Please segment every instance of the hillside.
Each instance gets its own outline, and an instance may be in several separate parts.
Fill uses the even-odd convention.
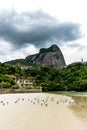
[[[44,67],[34,68],[24,70],[17,66],[13,67],[8,65],[2,64],[0,64],[0,86],[3,86],[3,88],[12,88],[13,84],[14,86],[14,81],[6,76],[7,75],[11,75],[15,76],[19,78],[27,79],[28,77],[32,77],[36,80],[34,80],[33,84],[35,88],[42,87],[43,91],[87,91],[87,64],[85,63],[86,64],[79,62],[66,66],[68,67],[60,68],[50,68]]]
[[[17,60],[13,60],[9,61],[3,63],[7,65],[18,66],[37,66],[35,64],[30,61],[26,59],[15,59]]]
[[[5,62],[5,64],[16,65],[28,65],[29,64],[27,60],[23,59],[18,59],[14,60]]]

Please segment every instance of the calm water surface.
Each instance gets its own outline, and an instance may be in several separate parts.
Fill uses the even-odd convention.
[[[58,91],[56,92],[51,92],[49,93],[59,94],[72,96],[87,96],[87,92],[79,92],[71,91],[73,92],[62,91]]]

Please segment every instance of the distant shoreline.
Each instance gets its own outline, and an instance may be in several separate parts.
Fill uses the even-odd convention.
[[[87,92],[83,92],[69,91],[45,91],[47,92],[43,91],[41,90],[43,89],[7,89],[3,90],[0,90],[0,94],[4,94],[17,93],[43,93],[56,94],[70,96],[86,96],[87,94]]]
[[[39,93],[43,92],[39,89],[15,89],[11,90],[0,90],[0,94],[4,94],[17,93]]]

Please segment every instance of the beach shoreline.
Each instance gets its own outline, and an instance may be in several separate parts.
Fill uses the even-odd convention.
[[[41,93],[43,91],[40,89],[10,89],[6,90],[0,90],[0,94],[14,94],[21,93],[19,94],[24,93]]]
[[[0,129],[3,130],[30,130],[28,129],[35,130],[74,130],[80,129],[78,130],[87,130],[87,126],[84,121],[82,121],[76,116],[75,116],[73,112],[68,106],[72,104],[73,103],[73,99],[71,97],[60,95],[51,94],[43,93],[22,93],[18,94],[1,94],[0,97]]]

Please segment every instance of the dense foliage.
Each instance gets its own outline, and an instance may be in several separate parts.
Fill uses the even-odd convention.
[[[6,89],[13,87],[15,84],[14,80],[13,80],[10,78],[4,75],[1,75],[0,73],[0,89],[3,89],[1,88]]]
[[[5,84],[7,82],[10,83],[10,85],[15,84],[11,81],[4,80],[4,78],[3,76],[7,75],[5,74],[14,75],[20,78],[21,78],[25,77],[23,78],[33,77],[35,78],[34,85],[35,86],[41,86],[44,92],[45,91],[87,91],[87,64],[78,62],[79,63],[74,63],[70,65],[69,65],[66,67],[58,69],[46,68],[42,67],[38,68],[33,68],[25,70],[22,70],[19,66],[13,67],[8,65],[2,64],[0,64],[0,84],[4,81]]]

